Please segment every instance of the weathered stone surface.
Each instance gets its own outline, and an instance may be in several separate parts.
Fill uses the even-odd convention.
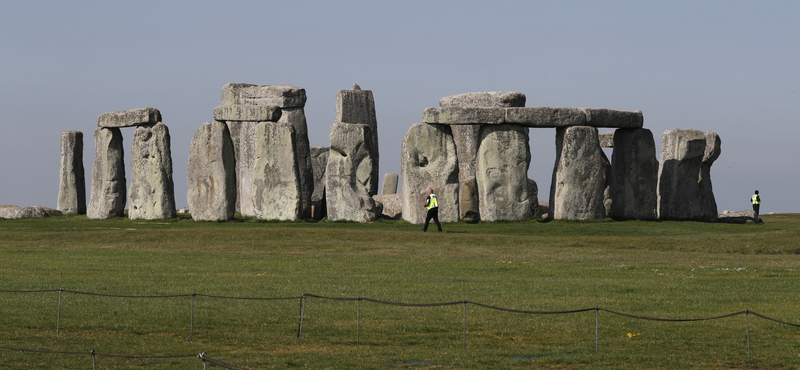
[[[385,173],[383,180],[383,184],[381,194],[386,195],[393,194],[397,194],[398,183],[399,177],[397,173]]]
[[[125,111],[103,113],[98,118],[97,127],[129,127],[155,124],[162,121],[162,117],[160,111],[154,108],[149,107],[147,108],[141,108]]]
[[[132,141],[131,160],[131,184],[129,190],[129,210],[128,215],[131,220],[140,219],[166,219],[176,217],[172,163],[169,131],[166,125],[160,122],[154,125],[137,127]]]
[[[256,214],[259,219],[294,220],[302,217],[301,186],[298,167],[298,159],[296,155],[296,133],[293,126],[288,123],[261,122],[256,124],[255,143],[255,159],[252,190]]]
[[[314,180],[314,190],[311,197],[312,202],[313,212],[312,217],[316,219],[323,219],[327,214],[327,202],[325,196],[326,174],[327,165],[330,149],[329,147],[314,146],[316,147],[310,147],[310,154],[312,169]]]
[[[662,138],[662,150],[659,163],[658,184],[658,218],[665,220],[692,220],[712,222],[717,219],[717,208],[713,192],[710,175],[710,167],[719,156],[721,152],[721,142],[718,135],[712,131],[704,132],[696,130],[685,130],[673,129],[665,132]]]
[[[603,148],[613,148],[614,146],[614,135],[615,131],[610,131],[608,132],[603,132],[598,134],[600,145]]]
[[[530,198],[531,212],[530,217],[539,217],[540,215],[538,195],[538,185],[535,181],[531,179],[527,179],[528,189],[528,193]]]
[[[609,161],[600,147],[597,129],[593,127],[582,126],[557,129],[556,142],[556,159],[551,187],[549,206],[553,219],[580,220],[603,218],[605,214],[604,199],[604,192],[606,188],[609,168]]]
[[[270,106],[277,106],[281,108],[299,108],[304,107],[306,100],[306,96],[305,89],[291,85],[271,85],[259,86],[251,84],[239,83],[228,83],[223,87],[222,92],[221,105],[247,105]]]
[[[331,126],[330,139],[331,146],[327,164],[325,190],[329,220],[344,220],[366,222],[379,218],[382,213],[381,205],[373,200],[370,190],[375,187],[378,179],[373,176],[375,163],[370,150],[372,137],[369,126],[365,124],[353,124],[336,122]]]
[[[229,130],[225,123],[219,122],[206,122],[195,133],[190,144],[190,151],[187,172],[187,183],[188,187],[187,200],[194,221],[219,221],[232,219],[235,211],[237,185],[236,187],[235,155]]]
[[[281,109],[277,106],[243,105],[219,105],[214,110],[214,119],[218,121],[271,121],[275,122],[278,121],[281,115]]]
[[[423,113],[423,123],[452,125],[475,124],[501,124],[505,123],[505,108],[484,108],[462,107],[443,107],[441,108],[426,108]]]
[[[744,224],[749,222],[752,223],[755,217],[755,212],[752,210],[747,210],[743,211],[739,211],[733,212],[726,211],[722,214],[718,216],[717,222],[724,223]]]
[[[374,200],[382,205],[382,216],[388,218],[395,219],[399,219],[402,217],[403,203],[403,195],[399,193],[394,194],[385,194],[372,196]]]
[[[441,222],[457,221],[459,205],[458,192],[458,164],[455,146],[451,131],[449,126],[418,123],[411,126],[403,140],[401,155],[401,169],[403,204],[402,218],[410,223],[423,224],[427,211],[424,206],[428,188],[432,188],[439,201],[439,218]]]
[[[499,92],[479,92],[467,93],[443,97],[439,100],[440,107],[447,107],[451,106],[464,107],[524,107],[526,102],[526,97],[524,93],[516,92],[501,91]]]
[[[312,196],[314,189],[314,181],[310,155],[310,148],[306,118],[304,112],[304,108],[283,108],[281,117],[278,122],[291,124],[294,128],[295,142],[294,149],[297,162],[300,184],[301,218],[307,218],[311,217]]]
[[[456,148],[459,167],[459,219],[467,221],[479,221],[479,205],[476,175],[476,160],[479,143],[480,125],[453,125],[451,128]],[[524,94],[516,92],[480,92],[455,95],[442,98],[439,102],[440,107],[488,108],[513,107],[524,107],[526,99]]]
[[[59,191],[57,205],[57,209],[65,214],[86,214],[86,200],[85,177],[83,162],[83,134],[79,131],[66,131],[61,134],[61,156],[60,179]]]
[[[127,200],[127,196],[124,157],[123,140],[120,128],[99,128],[94,131],[95,155],[92,171],[90,200],[87,210],[87,217],[91,219],[104,219],[124,216],[124,210]]]
[[[506,109],[506,114],[505,123],[519,125],[528,127],[551,128],[565,127],[585,125],[586,119],[585,112],[579,108],[540,107],[524,107],[520,108],[510,108]]]
[[[658,172],[658,164],[654,139],[651,131],[647,129],[619,129],[611,136],[614,140],[609,183],[609,197],[612,201],[609,215],[616,219],[628,219],[651,220],[656,219]]]
[[[47,217],[49,216],[60,215],[63,213],[57,210],[40,206],[28,207],[20,207],[13,205],[0,205],[0,219],[12,219],[33,218]]]
[[[586,125],[594,127],[628,128],[643,128],[643,115],[641,111],[625,111],[600,108],[581,108],[586,115]]]
[[[527,175],[531,157],[529,145],[528,129],[523,127],[511,125],[482,126],[480,133],[480,144],[478,149],[476,177],[477,183],[480,214],[480,219],[484,221],[515,220],[522,220],[530,217],[532,208]]]
[[[361,124],[365,124],[370,127],[371,143],[368,149],[373,160],[373,172],[372,177],[378,180],[379,172],[379,156],[378,133],[377,121],[373,94],[371,90],[362,90],[356,85],[359,89],[347,90],[338,90],[336,98],[336,111],[335,122]],[[375,186],[369,190],[370,195],[376,195],[378,191],[378,182],[374,181],[371,185]]]
[[[253,198],[252,186],[253,182],[253,173],[255,162],[255,131],[257,122],[249,122],[227,121],[226,124],[228,127],[234,148],[237,192],[236,203],[236,211],[247,217],[252,217],[256,216],[255,205]]]

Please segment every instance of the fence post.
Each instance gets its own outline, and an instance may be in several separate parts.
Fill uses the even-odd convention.
[[[361,297],[358,297],[357,302],[357,348],[361,347],[360,346],[360,307]]]
[[[63,288],[59,288],[59,295],[57,313],[57,324],[56,333],[59,334],[60,322],[60,317],[61,299],[62,293],[64,290]]]
[[[467,348],[466,339],[466,310],[467,300],[464,300],[463,303],[463,342],[464,348]]]
[[[751,350],[750,345],[749,326],[749,317],[748,319],[749,313],[749,309],[746,309],[745,313],[746,321],[747,344],[748,352],[748,360],[751,360]]]
[[[297,340],[297,344],[301,342],[302,327],[303,323],[304,312],[305,298],[305,294],[303,294],[300,298],[300,306],[299,323]]]
[[[96,370],[96,356],[95,351],[93,348],[90,353],[92,357],[93,365],[93,370]]]
[[[194,302],[196,294],[197,293],[192,293],[191,298],[191,305],[190,324],[190,341],[192,341],[193,335],[193,326],[194,306]]]
[[[596,319],[596,333],[595,331],[596,337],[596,356],[598,353],[599,339],[598,335],[599,329],[599,307],[597,306],[595,307]]]

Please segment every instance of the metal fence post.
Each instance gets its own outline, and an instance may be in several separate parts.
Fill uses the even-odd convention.
[[[596,319],[596,333],[595,331],[596,337],[595,336],[596,341],[596,356],[598,353],[599,339],[598,335],[599,329],[599,307],[597,306],[595,307]]]
[[[301,338],[303,321],[304,314],[305,298],[305,294],[303,294],[300,298],[300,306],[299,323],[297,341],[299,343],[301,342]]]
[[[466,310],[467,300],[464,300],[463,303],[463,342],[464,348],[467,348],[466,339]]]
[[[191,305],[190,324],[190,341],[192,341],[193,335],[193,327],[194,307],[194,302],[196,294],[197,293],[192,293],[191,300]]]
[[[56,333],[59,334],[60,322],[60,317],[61,299],[62,293],[64,290],[63,288],[59,288],[59,297],[58,301],[57,318],[57,324]]]
[[[358,297],[357,302],[357,348],[361,347],[360,346],[360,307],[361,297]]]
[[[93,365],[93,370],[96,370],[96,353],[94,349],[92,349],[90,353],[92,357]]]
[[[747,344],[748,352],[748,360],[751,360],[751,351],[750,344],[749,325],[749,317],[748,319],[749,313],[749,309],[746,309],[745,313],[746,321]]]

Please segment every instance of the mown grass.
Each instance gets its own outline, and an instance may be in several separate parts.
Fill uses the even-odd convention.
[[[0,290],[59,289],[122,295],[201,294],[244,297],[297,297],[305,293],[331,297],[364,297],[407,303],[471,301],[518,310],[556,311],[598,307],[643,316],[670,318],[710,317],[749,309],[784,321],[799,323],[800,214],[764,216],[765,225],[739,225],[686,222],[553,222],[445,223],[445,233],[418,233],[419,225],[386,220],[372,224],[312,222],[261,222],[240,218],[227,223],[195,222],[185,217],[167,221],[90,220],[78,215],[29,220],[0,220]],[[752,359],[748,360],[744,315],[712,321],[680,323],[645,321],[599,312],[599,352],[595,355],[595,311],[558,315],[526,315],[467,305],[467,349],[463,337],[464,305],[418,308],[360,302],[360,333],[356,333],[357,302],[306,298],[302,341],[297,343],[300,300],[253,301],[195,297],[193,333],[190,342],[191,297],[148,299],[62,294],[60,333],[55,333],[58,293],[0,293],[0,346],[40,349],[147,355],[201,353],[248,368],[550,368],[573,369],[606,368],[800,368],[800,329],[749,316]],[[89,355],[53,355],[0,349],[0,368],[86,368],[92,364]],[[98,357],[98,369],[149,369],[202,368],[199,359],[133,359]]]

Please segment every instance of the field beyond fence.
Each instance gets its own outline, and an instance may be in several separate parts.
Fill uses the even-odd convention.
[[[143,222],[124,219],[90,220],[78,215],[31,220],[0,220],[0,368],[85,368],[94,365],[99,369],[154,368],[417,368],[789,368],[800,367],[800,302],[797,294],[800,245],[800,215],[764,216],[765,225],[708,224],[691,222],[517,222],[444,224],[445,234],[417,233],[419,226],[393,220],[371,224],[311,222],[260,222],[244,219],[223,223],[199,223],[186,219]]]

